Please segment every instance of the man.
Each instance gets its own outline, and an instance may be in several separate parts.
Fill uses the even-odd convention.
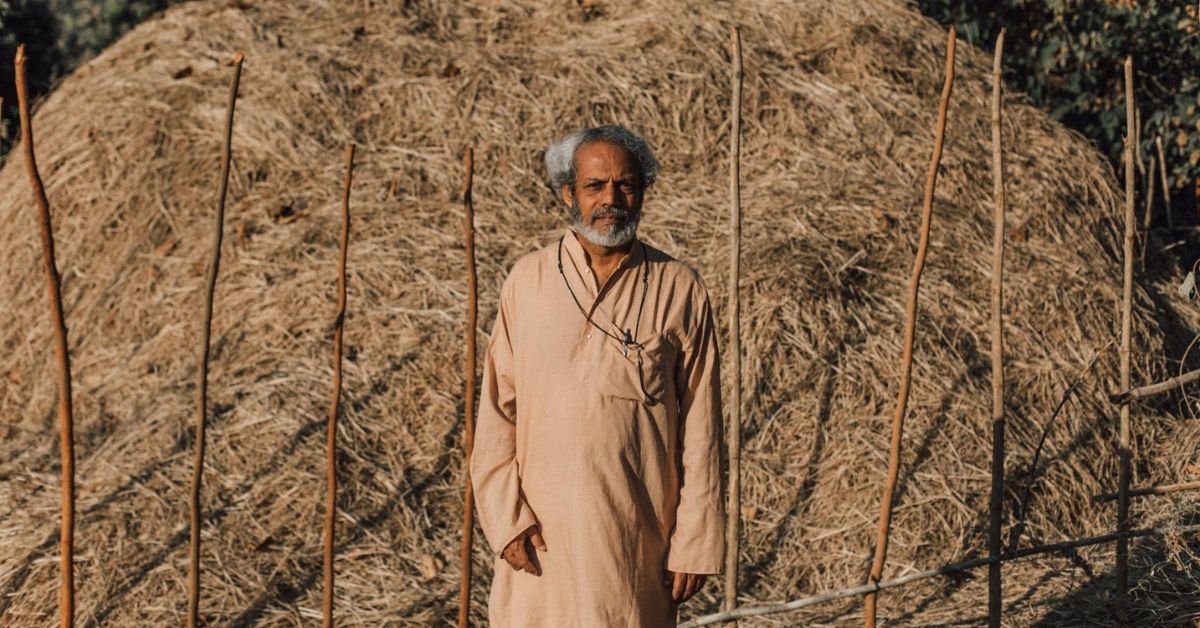
[[[552,187],[569,207],[573,227],[550,245],[517,261],[502,288],[499,310],[486,353],[479,415],[470,470],[483,532],[497,556],[488,612],[493,628],[675,627],[677,607],[703,587],[706,575],[720,573],[724,554],[724,504],[720,468],[721,416],[717,341],[707,292],[697,272],[636,238],[645,190],[654,180],[659,167],[647,142],[621,126],[602,126],[578,132],[551,146],[545,155]]]

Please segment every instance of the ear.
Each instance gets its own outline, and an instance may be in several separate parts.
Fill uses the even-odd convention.
[[[573,203],[573,195],[572,186],[568,184],[563,184],[560,189],[560,193],[561,197],[565,203],[569,206]]]

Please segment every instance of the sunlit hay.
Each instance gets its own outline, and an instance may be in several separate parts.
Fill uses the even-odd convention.
[[[206,479],[202,615],[211,624],[311,625],[319,621],[324,413],[331,373],[341,149],[353,141],[361,150],[355,174],[339,485],[337,617],[344,625],[435,625],[455,617],[461,490],[462,333],[466,299],[459,188],[462,148],[474,144],[481,332],[490,331],[501,280],[517,257],[549,242],[566,223],[542,182],[542,149],[569,129],[616,121],[647,134],[665,168],[648,195],[642,236],[699,268],[711,292],[723,339],[728,239],[728,32],[736,20],[744,40],[742,324],[745,376],[743,596],[770,602],[864,582],[871,553],[897,378],[905,283],[911,265],[944,56],[944,31],[899,3],[877,0],[735,3],[632,2],[350,3],[212,1],[185,3],[140,27],[62,82],[37,113],[39,159],[49,188],[73,350],[78,447],[77,616],[82,625],[174,625],[186,606],[186,510],[196,343],[229,68],[219,65],[237,50],[246,53],[234,138],[225,255],[216,292]],[[962,42],[919,310],[913,380],[886,578],[985,552],[990,440],[987,341],[991,204],[988,54]],[[1008,420],[1007,537],[1043,423],[1092,355],[1113,338],[1119,279],[1119,205],[1112,170],[1088,142],[1012,97],[1004,110],[1009,216],[1005,287]],[[0,613],[16,625],[43,625],[56,614],[55,526],[58,510],[53,367],[31,202],[18,162],[10,159],[0,178]],[[1116,489],[1115,410],[1105,400],[1116,380],[1117,353],[1111,344],[1052,427],[1035,480],[1024,544],[1112,531],[1115,509],[1090,505],[1090,495]],[[1019,626],[1077,607],[1097,607],[1113,560],[1107,546],[1006,566],[1007,620]],[[1200,430],[1174,398],[1134,407],[1135,485],[1194,478]],[[1166,272],[1135,294],[1134,382],[1145,383],[1174,371],[1196,313],[1176,301]],[[986,585],[981,573],[881,594],[881,621],[915,625],[981,617]],[[1167,571],[1146,569],[1134,553],[1134,607],[1168,619],[1187,612],[1186,581],[1155,585]],[[747,625],[860,622],[861,599]],[[1194,496],[1136,499],[1134,525],[1175,520]],[[492,560],[478,544],[473,617],[483,620]],[[716,611],[721,578],[713,578],[682,615]]]

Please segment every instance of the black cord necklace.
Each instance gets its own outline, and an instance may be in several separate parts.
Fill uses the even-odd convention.
[[[621,344],[624,357],[628,357],[629,348],[635,349],[639,373],[639,384],[648,405],[656,405],[659,401],[647,392],[644,382],[642,352],[644,345],[636,340],[640,326],[640,321],[648,289],[649,268],[647,262],[644,243],[639,242],[642,248],[642,259],[640,263],[642,274],[642,293],[633,330],[625,328],[623,338],[612,333],[597,324],[583,307],[570,286],[566,278],[562,260],[562,250],[565,235],[559,239],[557,254],[557,267],[567,289],[578,309],[588,323],[607,336]],[[612,322],[619,330],[619,326]]]

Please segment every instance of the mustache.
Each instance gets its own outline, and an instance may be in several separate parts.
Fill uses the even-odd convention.
[[[591,217],[591,223],[601,219],[614,218],[624,221],[630,221],[637,215],[636,212],[615,207],[605,207],[597,210]]]

